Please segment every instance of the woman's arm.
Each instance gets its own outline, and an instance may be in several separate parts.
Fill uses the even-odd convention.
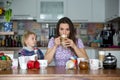
[[[48,60],[48,63],[51,63],[54,57],[54,56],[57,46],[56,45],[51,48],[48,48],[45,54],[45,59]]]
[[[88,59],[88,56],[84,48],[79,48],[71,39],[67,39],[66,43],[67,47],[69,47],[73,48],[73,49],[78,57],[82,57]],[[83,44],[82,42],[81,44]],[[78,43],[78,45],[79,45],[79,44]]]
[[[45,54],[45,59],[48,60],[48,64],[49,63],[53,60],[54,56],[55,53],[57,48],[60,44],[60,37],[56,38],[55,38],[54,42],[54,46],[52,48],[48,48]]]
[[[78,48],[75,44],[73,48],[75,52],[78,57],[82,57],[88,59],[88,56],[84,48]]]

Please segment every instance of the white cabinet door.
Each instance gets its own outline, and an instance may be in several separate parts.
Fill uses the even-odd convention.
[[[13,20],[14,18],[18,18],[25,19],[23,18],[27,19],[25,18],[29,19],[36,18],[37,14],[36,16],[36,6],[37,8],[36,3],[37,0],[13,0],[11,7],[13,12]]]
[[[105,0],[92,0],[92,22],[105,22]]]
[[[111,10],[111,19],[114,19],[118,17],[119,15],[119,0],[111,0],[111,7],[112,5]]]
[[[118,17],[119,15],[119,0],[110,0],[110,5],[109,3],[110,8],[109,6],[110,10],[109,8],[110,12],[109,10],[110,13],[109,20],[112,20]],[[107,15],[107,14],[106,13],[106,15]]]
[[[110,8],[111,4],[111,0],[105,0],[105,21],[111,20],[110,19],[111,14],[110,11],[111,11]]]
[[[65,16],[66,12],[66,7],[67,9],[66,5],[67,1],[66,3],[67,0],[38,0],[37,5],[37,12],[38,10],[37,14],[38,18],[37,16],[37,21],[40,22],[57,22],[61,17]]]
[[[119,13],[120,10],[119,9],[120,3],[119,5],[119,0],[105,0],[105,21],[109,21],[114,19],[120,16]]]
[[[91,6],[92,8],[91,3],[92,3],[91,0],[68,0],[68,4],[66,5],[68,5],[67,10],[67,16],[73,20],[71,21],[74,21],[77,22],[75,21],[80,22],[87,22],[91,21],[91,12],[92,14],[91,9],[92,9]]]

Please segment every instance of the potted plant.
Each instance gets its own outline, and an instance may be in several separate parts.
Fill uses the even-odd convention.
[[[12,31],[13,23],[11,21],[12,13],[12,9],[8,7],[12,6],[11,5],[13,0],[9,1],[6,1],[5,9],[5,13],[4,16],[5,22],[3,23],[4,27],[4,31],[7,32],[8,32]]]
[[[10,22],[12,15],[12,8],[11,10],[10,8],[6,10],[5,13],[5,18],[6,22]]]

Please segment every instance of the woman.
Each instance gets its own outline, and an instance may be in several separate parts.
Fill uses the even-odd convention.
[[[74,36],[76,36],[76,32],[74,26],[72,22],[69,18],[65,17],[64,17],[60,19],[57,24],[56,33],[56,37],[54,38],[52,37],[49,42],[48,44],[48,48],[45,55],[45,59],[49,60],[48,61],[49,64],[54,58],[56,66],[65,66],[66,62],[68,61],[70,57],[74,56],[78,57],[82,57],[88,59],[88,57],[84,48],[84,46],[81,40],[82,39],[78,39]],[[61,40],[60,36],[64,34],[65,35],[67,35],[67,37],[64,42],[66,47],[65,49],[61,44]]]

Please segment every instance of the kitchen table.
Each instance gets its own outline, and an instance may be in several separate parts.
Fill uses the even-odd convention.
[[[20,69],[8,70],[0,71],[0,80],[120,80],[120,69],[107,69],[91,70],[81,70],[77,69],[73,70],[66,70],[65,67],[60,67],[51,66],[47,67],[48,68],[42,70],[40,69],[30,69],[24,70]]]

